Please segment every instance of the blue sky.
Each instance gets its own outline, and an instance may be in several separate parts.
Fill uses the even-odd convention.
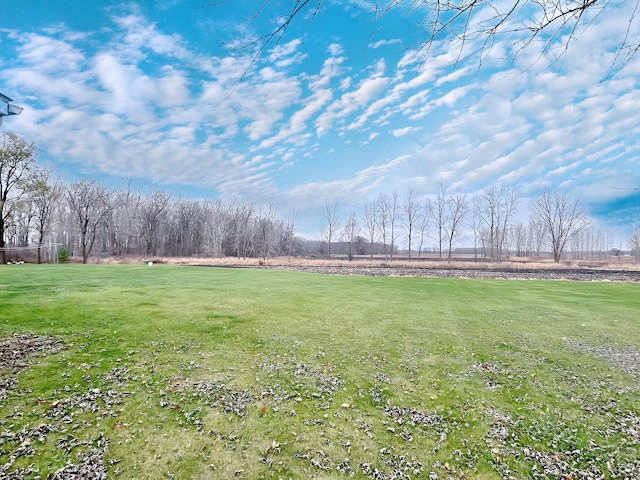
[[[208,9],[202,0],[111,2],[4,0],[0,32],[0,91],[25,108],[21,116],[6,118],[3,127],[37,142],[42,162],[53,162],[70,180],[92,175],[116,184],[122,178],[136,178],[173,191],[188,198],[245,197],[276,204],[283,218],[291,207],[297,209],[300,233],[318,235],[326,198],[335,198],[345,221],[350,211],[358,212],[379,193],[433,193],[438,180],[473,194],[491,185],[504,184],[520,189],[526,207],[526,198],[546,187],[568,190],[580,197],[598,221],[627,226],[640,221],[640,54],[625,63],[614,60],[629,28],[629,38],[639,38],[640,22],[629,23],[635,2],[621,2],[592,17],[590,27],[579,32],[565,53],[561,34],[544,50],[545,38],[537,39],[524,49],[515,36],[498,37],[483,61],[438,38],[427,53],[414,51],[425,35],[418,23],[421,17],[399,9],[374,22],[370,1],[329,0],[313,20],[299,18],[276,47],[258,53],[253,39],[270,31],[282,2],[272,2],[260,17],[249,20],[263,2],[232,0]]]

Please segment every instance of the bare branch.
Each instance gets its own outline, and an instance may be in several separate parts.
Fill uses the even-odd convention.
[[[479,55],[481,65],[492,49],[498,36],[513,38],[515,42],[520,44],[516,54],[536,40],[544,36],[541,55],[549,51],[561,36],[566,35],[566,39],[562,39],[563,51],[557,58],[563,58],[571,44],[611,4],[611,0],[513,0],[498,4],[489,0],[390,0],[383,2],[376,0],[373,5],[373,17],[371,39],[379,21],[391,12],[403,7],[407,9],[406,17],[422,17],[417,22],[425,31],[424,38],[418,43],[411,46],[415,55],[426,55],[436,41],[444,40],[456,42],[459,49],[456,63],[473,55]],[[249,68],[253,66],[267,49],[277,46],[282,40],[292,23],[308,11],[310,22],[318,15],[324,4],[323,0],[293,0],[288,3],[287,13],[276,19],[276,26],[272,31],[251,41],[248,46],[258,48],[252,56]],[[634,9],[628,21],[624,39],[612,64],[621,68],[640,50],[640,41],[631,38],[634,24],[640,11],[640,0],[636,0]],[[266,7],[274,2],[265,0],[249,19],[249,23],[266,14]],[[225,4],[230,0],[212,3],[200,8],[209,8]],[[593,17],[586,14],[595,10]]]

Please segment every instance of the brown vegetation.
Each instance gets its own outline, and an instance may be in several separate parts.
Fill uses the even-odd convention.
[[[238,259],[233,257],[213,258],[175,258],[111,257],[94,260],[100,263],[149,263],[237,268],[266,268],[292,270],[331,274],[347,274],[381,276],[412,276],[450,278],[560,279],[574,280],[625,281],[640,282],[640,264],[634,262],[632,258],[620,257],[614,259],[595,261],[573,260],[555,264],[551,258],[519,258],[492,262],[465,257],[454,258],[451,263],[430,258],[409,261],[401,258],[386,263],[382,257],[370,261],[369,257],[349,261],[345,258],[319,259],[321,258],[279,257],[265,260],[252,258]]]

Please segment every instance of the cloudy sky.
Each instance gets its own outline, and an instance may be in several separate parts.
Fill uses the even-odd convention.
[[[278,43],[261,49],[260,37],[272,31],[287,2],[273,1],[256,16],[264,0],[96,2],[65,0],[5,0],[0,28],[0,91],[25,108],[21,116],[6,118],[3,127],[32,139],[40,149],[40,161],[54,163],[71,181],[87,175],[115,183],[132,177],[189,198],[245,197],[277,204],[283,218],[289,208],[297,209],[301,233],[312,235],[320,230],[325,199],[337,199],[339,215],[345,218],[381,192],[432,194],[439,179],[452,189],[460,187],[473,194],[491,185],[508,185],[521,190],[523,201],[545,188],[562,189],[580,197],[595,218],[618,226],[640,222],[640,54],[628,59],[624,45],[639,38],[640,22],[634,19],[636,2],[619,2],[586,17],[588,28],[575,31],[567,49],[568,32],[538,37],[524,47],[517,34],[499,36],[482,55],[470,54],[479,44],[471,40],[463,48],[438,37],[428,50],[420,49],[426,34],[420,25],[423,12],[399,8],[376,20],[369,0],[327,0],[312,19],[312,10],[304,11]]]

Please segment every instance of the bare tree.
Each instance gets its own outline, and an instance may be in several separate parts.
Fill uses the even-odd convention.
[[[358,236],[360,232],[360,227],[356,215],[353,211],[349,216],[347,220],[343,229],[343,236],[344,240],[347,244],[347,253],[349,261],[353,259],[356,241]]]
[[[11,204],[11,213],[5,229],[5,235],[6,243],[18,247],[29,247],[29,237],[34,214],[31,202],[28,196],[23,196],[19,199],[14,200]]]
[[[489,257],[492,259],[497,256],[496,248],[497,242],[497,237],[500,229],[498,216],[500,210],[498,192],[497,188],[495,186],[491,186],[483,192],[481,213],[483,221],[486,226],[485,238],[483,243],[489,247]],[[485,255],[486,253],[486,246],[485,248]]]
[[[612,255],[615,256],[619,256],[620,250],[620,245],[618,242],[618,236],[615,230],[608,226],[605,231],[605,242],[604,251],[607,257]]]
[[[439,258],[442,258],[442,252],[446,234],[445,229],[448,218],[449,209],[448,207],[449,199],[446,193],[446,187],[441,179],[437,182],[437,189],[435,199],[429,202],[430,208],[430,213],[434,223],[435,229],[435,236],[434,238],[437,242],[438,246]]]
[[[36,146],[22,137],[6,131],[0,135],[0,259],[2,263],[6,263],[5,246],[5,231],[9,223],[12,212],[12,205],[16,204],[25,192],[24,183],[36,160]]]
[[[208,250],[215,257],[223,256],[223,243],[225,238],[229,233],[229,229],[232,219],[230,208],[219,199],[212,201],[207,201],[204,206],[206,219],[206,236],[209,245]]]
[[[233,221],[236,254],[237,258],[245,258],[250,255],[250,250],[252,239],[253,220],[255,212],[255,206],[254,201],[246,200],[239,201],[234,201],[233,211],[232,215]]]
[[[636,226],[632,231],[627,241],[627,243],[631,250],[631,252],[634,257],[636,262],[640,262],[640,226]]]
[[[332,250],[332,244],[338,231],[339,227],[337,216],[337,212],[338,204],[337,199],[333,198],[333,199],[326,198],[325,201],[324,222],[325,222],[321,230],[322,239],[327,243],[327,253],[329,258],[331,258]]]
[[[589,252],[587,258],[594,260],[601,260],[602,258],[603,251],[606,247],[605,246],[604,233],[601,227],[595,227],[590,229],[589,233],[588,242],[589,247],[588,248]]]
[[[33,218],[37,234],[37,264],[42,263],[42,251],[45,234],[51,222],[55,204],[62,194],[60,181],[52,179],[53,173],[52,168],[35,168],[29,179],[28,189],[28,195],[33,213]]]
[[[104,225],[105,220],[109,212],[108,190],[104,184],[93,179],[84,179],[80,181],[69,185],[66,191],[66,197],[71,213],[75,218],[75,224],[78,231],[83,263],[86,264],[90,255],[100,230]]]
[[[295,236],[296,230],[296,222],[298,214],[298,211],[294,209],[290,209],[288,213],[286,225],[287,241],[287,251],[288,259],[290,262],[291,258],[292,244]]]
[[[467,194],[460,189],[457,189],[456,193],[448,197],[446,204],[447,211],[446,220],[444,227],[448,243],[448,263],[450,263],[454,244],[459,238],[461,234],[461,223],[468,213]]]
[[[389,215],[390,237],[390,259],[393,260],[394,249],[396,240],[396,225],[400,219],[401,213],[399,209],[398,200],[398,195],[395,190],[391,195],[389,202]]]
[[[105,200],[105,208],[106,214],[101,225],[101,234],[96,239],[99,243],[100,249],[102,252],[115,253],[117,247],[118,227],[118,223],[119,217],[116,211],[120,204],[120,199],[116,192],[108,191]]]
[[[415,233],[423,214],[422,204],[415,191],[411,190],[408,193],[403,202],[403,228],[407,237],[409,256],[410,261],[412,257],[412,249]]]
[[[142,247],[144,252],[148,255],[157,255],[161,237],[159,230],[173,201],[173,194],[156,188],[142,200],[138,213],[137,223]]]
[[[474,195],[473,197],[471,210],[470,211],[471,214],[468,218],[468,224],[472,231],[474,240],[474,261],[478,262],[477,261],[477,252],[478,238],[480,237],[482,224],[482,217],[481,213],[482,207],[480,196]]]
[[[428,200],[426,204],[424,204],[422,208],[423,212],[420,216],[419,220],[419,237],[418,258],[420,258],[422,252],[425,239],[428,235],[428,231],[431,215],[431,202]]]
[[[259,246],[262,259],[265,260],[271,256],[274,240],[274,230],[276,215],[276,209],[272,201],[270,202],[267,208],[263,210],[262,206],[259,207],[258,220],[258,224]]]
[[[507,236],[509,223],[513,217],[519,200],[519,192],[513,188],[502,185],[499,187],[495,186],[491,186],[484,190],[481,197],[482,206],[480,212],[487,229],[488,237],[484,240],[489,244],[490,258],[500,259],[503,254],[503,250]]]
[[[388,196],[382,193],[378,195],[375,201],[375,216],[378,233],[383,243],[384,254],[385,256],[385,261],[388,260],[388,250],[387,243],[391,205]]]
[[[376,206],[375,202],[365,203],[364,219],[365,229],[368,235],[370,246],[369,252],[371,260],[373,257],[374,245],[376,240],[377,226],[376,210]]]
[[[604,235],[601,229],[595,226],[591,225],[573,237],[572,248],[577,252],[573,255],[575,256],[580,252],[580,258],[591,260],[601,259],[605,248]]]
[[[515,224],[512,230],[513,238],[513,242],[515,249],[515,253],[516,257],[524,257],[528,255],[529,240],[529,234],[527,226],[520,222]]]
[[[135,250],[139,250],[139,236],[136,227],[138,219],[140,206],[142,201],[142,194],[138,188],[134,188],[134,182],[129,179],[122,188],[114,192],[113,210],[111,214],[113,218],[109,225],[110,229],[109,235],[111,239],[112,251],[114,255],[120,255],[131,253]]]
[[[204,236],[204,226],[206,222],[204,204],[198,201],[181,199],[173,204],[168,212],[166,241],[167,245],[164,251],[174,256],[191,256],[201,253]]]
[[[565,192],[551,192],[545,189],[541,194],[533,198],[530,206],[531,210],[532,216],[544,226],[552,247],[553,257],[555,263],[559,263],[567,242],[583,230],[589,225],[589,220],[583,208],[579,206],[578,200],[572,198]]]
[[[544,226],[541,222],[530,219],[528,227],[528,234],[530,246],[529,249],[530,251],[535,253],[536,256],[540,256],[544,243],[546,235],[546,231]]]

